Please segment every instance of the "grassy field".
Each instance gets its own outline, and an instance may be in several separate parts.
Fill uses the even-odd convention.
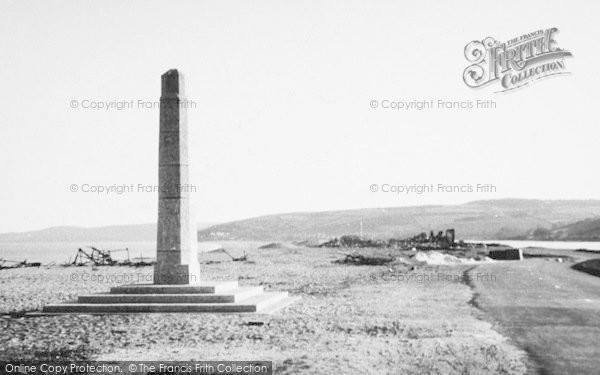
[[[473,291],[462,277],[471,266],[415,267],[399,262],[379,266],[360,266],[335,263],[344,256],[333,249],[304,248],[288,244],[258,250],[260,243],[232,242],[224,245],[233,255],[248,251],[248,262],[234,262],[224,253],[203,253],[200,257],[206,279],[238,279],[241,285],[262,285],[268,290],[285,290],[302,297],[300,301],[273,315],[163,314],[116,315],[69,315],[32,317],[6,316],[0,319],[0,360],[37,358],[58,359],[142,360],[273,360],[276,374],[329,374],[333,373],[402,374],[523,374],[525,353],[510,343],[482,318],[482,313],[472,305]],[[64,301],[85,293],[106,291],[112,286],[142,279],[151,274],[152,268],[103,268],[77,267],[68,268],[4,270],[0,274],[0,308],[4,312],[40,309],[46,303]]]

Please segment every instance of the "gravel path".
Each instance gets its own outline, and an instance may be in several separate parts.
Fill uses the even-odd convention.
[[[598,345],[600,338],[600,278],[570,268],[574,262],[557,262],[558,258],[534,258],[519,262],[499,262],[495,264],[482,265],[470,272],[483,272],[496,274],[496,283],[479,283],[475,278],[475,290],[480,294],[476,301],[486,313],[498,324],[498,328],[512,338],[517,345],[526,349],[532,362],[529,368],[542,374],[597,374],[600,367],[600,349]],[[560,255],[568,255],[585,259],[590,255],[562,250]]]

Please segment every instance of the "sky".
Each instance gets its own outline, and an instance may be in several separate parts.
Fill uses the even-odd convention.
[[[0,5],[0,187],[0,232],[32,230],[61,225],[92,226],[156,222],[157,194],[146,190],[158,183],[158,108],[145,108],[160,98],[160,75],[173,67],[185,74],[187,99],[195,105],[188,112],[191,177],[194,212],[198,222],[222,222],[275,213],[434,204],[455,204],[475,200],[511,197],[545,199],[600,199],[600,179],[592,162],[599,159],[597,112],[600,52],[596,46],[598,2],[536,1],[523,2],[439,1],[210,1],[3,1]],[[560,29],[555,41],[574,55],[564,61],[569,74],[543,79],[516,91],[497,93],[499,85],[473,89],[463,83],[463,72],[469,64],[463,53],[467,43],[492,36],[501,42],[551,26]],[[497,108],[409,110],[382,108],[385,103],[422,100],[463,101],[494,100]],[[438,184],[462,187],[491,184],[494,191],[438,191]],[[392,186],[432,185],[435,191],[394,193]],[[94,193],[95,186],[133,186],[129,193]],[[108,102],[131,102],[131,108],[90,108]]]

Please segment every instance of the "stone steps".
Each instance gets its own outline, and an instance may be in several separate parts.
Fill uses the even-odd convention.
[[[221,281],[217,282],[200,282],[195,284],[175,285],[136,284],[126,285],[111,288],[110,292],[116,294],[186,294],[197,293],[201,294],[220,293],[231,291],[239,287],[237,281]]]
[[[128,285],[111,288],[110,293],[87,295],[80,296],[77,301],[47,305],[42,309],[42,314],[62,314],[66,313],[97,314],[142,313],[272,313],[296,301],[299,297],[290,297],[287,292],[264,292],[263,287],[238,287],[237,282],[228,282],[203,283],[191,285],[156,285],[150,284]]]
[[[263,287],[242,287],[234,290],[226,294],[202,294],[198,293],[160,294],[116,294],[110,293],[104,294],[84,295],[78,297],[78,303],[88,304],[107,303],[164,303],[228,303],[239,302],[250,297],[264,293]]]

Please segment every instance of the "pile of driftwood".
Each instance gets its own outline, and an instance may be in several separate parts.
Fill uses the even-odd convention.
[[[70,258],[63,266],[67,267],[72,266],[129,266],[140,267],[153,265],[156,263],[153,259],[140,257],[131,259],[129,255],[129,249],[103,250],[91,246],[85,250],[81,248],[78,249],[72,262]],[[17,261],[0,258],[0,270],[7,269],[25,268],[32,267],[42,267],[41,262],[28,262],[27,260]],[[126,259],[118,260],[113,257],[113,254],[118,252],[126,252]],[[44,264],[44,267],[52,267],[56,263]],[[246,253],[243,258],[238,260],[245,260]]]
[[[331,240],[320,245],[319,247],[336,247],[359,248],[378,248],[387,247],[387,242],[380,240],[366,239],[359,236],[353,235],[345,235],[338,238],[334,238]]]
[[[319,245],[319,247],[340,248],[390,248],[404,250],[409,250],[413,249],[420,250],[443,250],[456,249],[464,246],[461,242],[455,243],[455,233],[454,229],[447,229],[446,232],[440,231],[436,234],[432,231],[428,234],[424,232],[418,235],[408,238],[402,239],[392,238],[388,240],[381,240],[366,238],[354,235],[345,235],[338,238],[334,238],[326,242]]]
[[[144,259],[143,257],[137,258],[139,260],[131,260],[128,248],[112,250],[102,250],[92,246],[91,245],[87,251],[80,248],[78,250],[73,261],[69,261],[63,265],[66,266],[84,266],[88,265],[99,266],[133,266],[137,267],[153,265],[155,262],[149,259]],[[126,252],[127,259],[121,260],[113,259],[113,253],[117,252]]]
[[[25,268],[30,267],[40,267],[42,263],[38,262],[29,262],[26,260],[20,261],[16,261],[8,260],[0,258],[0,270],[5,269]]]
[[[345,257],[343,259],[336,261],[343,264],[366,265],[384,265],[392,262],[396,259],[390,255],[386,257],[376,256],[367,256],[355,253],[345,254]]]
[[[234,262],[237,261],[247,261],[248,259],[248,257],[246,251],[243,252],[243,256],[239,257],[235,257],[228,252],[224,249],[223,248],[223,253],[227,254]]]

